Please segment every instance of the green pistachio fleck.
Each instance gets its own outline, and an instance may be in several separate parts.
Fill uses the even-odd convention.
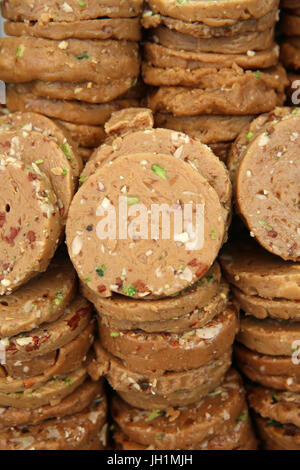
[[[293,108],[292,114],[298,114],[299,110],[299,108],[295,108],[294,110]]]
[[[80,8],[81,7],[85,7],[86,5],[86,3],[84,1],[80,0],[79,3]]]
[[[271,231],[274,229],[269,225],[268,225],[266,221],[262,219],[257,222],[261,225],[261,226],[265,228],[269,231]]]
[[[132,86],[135,86],[137,83],[138,79],[136,77],[132,79]]]
[[[21,44],[17,47],[16,54],[16,58],[22,57],[25,48],[23,44]]]
[[[88,59],[89,57],[89,55],[85,52],[79,56],[77,56],[75,57],[79,60]]]
[[[81,177],[80,177],[79,181],[80,183],[84,183],[86,181],[87,177],[83,177],[85,176]]]
[[[167,180],[166,171],[160,166],[155,164],[153,165],[152,166],[152,171],[163,180]]]
[[[88,276],[86,279],[85,277],[85,282],[90,282],[91,280],[90,276],[89,278]]]
[[[266,424],[265,426],[268,427],[272,427],[270,426],[280,428],[284,425],[283,424],[275,420],[269,420]]]
[[[72,158],[70,152],[70,146],[69,148],[68,144],[64,143],[61,145],[61,149],[64,153],[68,160],[72,160]]]
[[[40,159],[41,160],[36,160],[34,163],[37,165],[45,163],[44,162],[44,160]]]
[[[128,206],[135,205],[133,204],[138,204],[140,200],[139,197],[127,197],[126,200]]]
[[[157,440],[163,440],[165,436],[165,434],[162,434],[157,436]]]
[[[260,71],[256,71],[256,75],[255,73],[257,79],[260,79]]]
[[[111,332],[110,335],[111,337],[115,338],[120,336],[120,332]]]
[[[249,132],[247,135],[247,139],[249,140],[253,140],[252,139],[254,135],[254,133],[253,132]]]
[[[104,271],[108,268],[104,265],[100,266],[102,267],[96,269],[96,273],[97,273],[99,277],[103,277],[104,275]]]
[[[19,338],[22,338],[24,336],[23,333],[20,333],[19,336]]]
[[[69,377],[66,377],[64,380],[64,381],[68,387],[71,387],[73,382],[72,381]]]
[[[215,390],[215,391],[208,394],[209,397],[214,397],[222,393],[223,390],[222,389],[219,389]]]
[[[211,238],[212,240],[216,240],[216,230],[217,229],[213,228],[211,230]]]
[[[135,295],[136,294],[136,290],[134,286],[130,286],[127,291],[127,296],[130,296],[131,297]]]
[[[215,274],[210,274],[212,275],[209,275],[205,277],[207,282],[209,283],[209,282],[215,278]]]
[[[109,428],[110,431],[114,431],[115,430],[115,426],[113,423]]]
[[[274,393],[272,396],[273,401],[274,403],[278,403],[279,402],[279,398],[277,394]]]
[[[237,422],[244,421],[248,418],[248,413],[246,412],[241,414],[236,418],[236,420]]]
[[[62,303],[63,297],[63,291],[61,290],[60,289],[57,293],[54,301],[57,306],[58,306]]]
[[[154,410],[148,415],[147,420],[147,421],[151,421],[158,417],[160,414],[160,410],[156,410],[158,409]]]

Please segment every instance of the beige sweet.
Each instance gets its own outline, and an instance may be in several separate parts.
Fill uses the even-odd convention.
[[[206,67],[219,69],[224,67],[229,68],[235,64],[244,69],[251,69],[255,70],[268,68],[274,66],[278,63],[279,51],[279,47],[275,44],[264,51],[259,51],[254,53],[242,54],[219,54],[200,52],[193,52],[179,51],[149,42],[144,42],[144,56],[146,61],[158,67],[165,68],[179,67],[184,69],[188,69],[192,70]]]
[[[4,24],[5,33],[9,36],[31,36],[57,40],[76,39],[110,39],[140,41],[141,37],[141,30],[138,18],[123,19],[115,18],[99,18],[101,19],[85,20],[69,22],[65,21],[49,22],[45,23],[41,22],[36,22],[6,21]]]
[[[238,302],[240,308],[244,311],[246,315],[251,315],[260,319],[264,319],[269,317],[280,320],[285,320],[300,321],[300,302],[282,299],[265,299],[261,297],[253,295],[246,295],[239,289],[233,287],[232,290],[235,298]]]
[[[7,106],[11,112],[22,111],[24,112],[29,111],[44,114],[49,117],[65,121],[69,121],[76,124],[91,125],[103,125],[110,117],[114,111],[133,106],[138,106],[138,101],[135,99],[119,99],[107,103],[97,104],[93,104],[81,101],[73,101],[53,100],[37,96],[27,91],[27,86],[25,84],[7,87]]]
[[[100,297],[90,289],[87,284],[82,283],[81,288],[83,295],[93,303],[100,316],[109,317],[119,322],[139,322],[146,323],[167,321],[176,318],[180,319],[189,315],[197,309],[204,309],[212,300],[217,294],[220,285],[221,273],[219,264],[216,261],[200,281],[183,291],[178,295],[164,299],[154,300],[141,302],[137,300],[116,294],[108,298]]]
[[[13,83],[28,82],[34,80],[80,82],[89,81],[102,84],[110,80],[117,80],[123,77],[137,77],[139,69],[139,61],[138,46],[136,42],[130,41],[75,39],[70,39],[66,41],[59,41],[25,36],[26,37],[6,37],[0,39],[0,80]]]
[[[16,21],[21,20],[38,21],[42,23],[46,23],[52,21],[64,21],[71,22],[80,20],[93,19],[100,17],[123,18],[137,17],[141,10],[143,4],[142,0],[126,0],[126,2],[121,2],[118,0],[91,0],[83,5],[80,5],[77,0],[69,0],[62,5],[54,0],[49,0],[46,6],[43,0],[34,0],[29,4],[20,0],[6,0],[2,6],[2,13],[5,18]]]
[[[264,250],[257,244],[250,240],[228,245],[222,253],[220,259],[225,275],[228,281],[241,290],[247,295],[254,295],[270,299],[278,299],[282,298],[290,300],[300,300],[300,267],[298,263],[286,262],[279,257],[273,255]]]
[[[70,262],[63,256],[59,256],[52,261],[47,271],[29,282],[15,293],[0,300],[0,337],[13,336],[25,331],[29,331],[37,327],[44,322],[52,322],[58,319],[63,313],[67,306],[72,300],[75,294],[76,284],[76,277],[75,272]]]
[[[83,166],[82,161],[77,151],[77,147],[67,130],[63,129],[55,124],[54,121],[42,115],[28,112],[21,113],[20,111],[13,114],[7,114],[0,117],[0,131],[8,131],[23,130],[27,132],[35,131],[40,133],[57,143],[57,144],[64,152],[71,166],[75,182],[81,171]]]
[[[147,446],[154,446],[159,449],[175,449],[194,448],[211,436],[221,433],[225,434],[243,411],[245,402],[241,380],[235,370],[231,370],[227,373],[224,384],[197,404],[171,411],[169,415],[162,416],[160,412],[139,410],[128,405],[117,397],[114,397],[112,405],[112,414],[113,418],[124,433],[131,440]]]
[[[51,139],[36,131],[27,131],[23,130],[8,131],[0,130],[0,153],[10,158],[18,159],[24,164],[33,166],[37,174],[41,173],[46,175],[49,180],[57,198],[57,203],[62,221],[65,224],[69,208],[74,195],[74,185],[72,169],[68,159],[64,151]]]
[[[0,156],[0,187],[2,188],[0,202],[0,223],[2,235],[0,244],[2,255],[0,267],[0,277],[1,281],[0,294],[9,294],[38,274],[46,270],[57,247],[62,229],[62,224],[57,203],[57,198],[46,176],[35,167],[31,165],[26,165],[18,159],[12,157]]]
[[[268,49],[273,45],[274,37],[274,24],[272,27],[262,32],[248,32],[239,34],[235,36],[230,36],[207,38],[200,38],[177,31],[172,30],[164,26],[160,26],[150,31],[148,35],[152,41],[161,45],[172,49],[196,52],[204,52],[222,54],[246,54],[248,50],[255,51],[259,51]]]
[[[238,322],[236,313],[232,308],[228,307],[225,311],[201,328],[190,330],[180,334],[171,334],[163,333],[151,334],[140,331],[116,331],[111,329],[99,322],[99,331],[100,339],[104,348],[112,354],[122,360],[126,368],[141,373],[149,373],[154,372],[159,375],[165,371],[180,371],[198,368],[212,361],[217,359],[227,351],[231,346],[238,328]]]

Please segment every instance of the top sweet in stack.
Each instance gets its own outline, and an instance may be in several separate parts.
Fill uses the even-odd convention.
[[[86,1],[71,0],[67,1],[52,1],[35,0],[29,3],[16,0],[2,1],[2,15],[9,20],[5,24],[5,33],[12,37],[2,38],[0,44],[0,79],[12,85],[7,88],[7,104],[10,111],[29,111],[38,112],[57,119],[59,124],[67,128],[79,145],[83,157],[88,157],[91,148],[98,146],[104,137],[103,125],[113,111],[137,104],[138,92],[135,87],[139,73],[139,54],[140,26],[138,16],[141,10],[142,0],[130,0],[122,2],[116,0]]]
[[[278,16],[279,0],[271,0],[260,2],[249,0],[238,1],[234,0],[208,1],[182,0],[148,0],[148,7],[144,12],[142,19],[143,26],[150,29],[144,47],[143,77],[145,82],[156,87],[148,97],[148,104],[155,114],[156,125],[182,131],[193,137],[199,137],[203,143],[209,144],[220,157],[225,159],[230,145],[244,125],[250,121],[253,115],[272,110],[277,105],[282,105],[284,101],[284,88],[286,84],[286,76],[284,70],[278,63],[279,49],[274,40],[274,29]]]
[[[153,128],[153,117],[150,110],[139,108],[116,112],[105,126],[108,136],[108,142],[101,146],[87,164],[82,174],[83,183],[72,202],[67,222],[66,237],[69,253],[80,278],[82,292],[94,305],[98,313],[98,329],[101,342],[95,344],[96,361],[90,364],[90,373],[96,379],[104,373],[118,394],[113,397],[112,412],[116,425],[115,438],[120,448],[198,449],[252,448],[256,446],[248,416],[243,387],[237,372],[230,370],[232,345],[238,326],[237,314],[229,301],[227,284],[222,281],[220,268],[215,260],[225,239],[230,216],[231,186],[228,173],[224,165],[208,147],[182,133],[167,129]],[[175,236],[173,226],[168,237],[162,238],[162,223],[159,219],[157,236],[144,227],[140,215],[144,213],[147,221],[153,205],[163,204],[180,216],[185,204],[192,204],[193,215],[180,233]],[[101,231],[101,223],[110,213],[116,213],[116,229],[120,230],[122,217],[127,218],[128,228],[107,237]],[[195,216],[196,204],[204,204],[204,220],[195,234],[192,229]],[[119,196],[125,198],[125,211],[120,213]],[[106,219],[106,228],[114,227],[114,221]],[[203,244],[196,243],[203,229]]]

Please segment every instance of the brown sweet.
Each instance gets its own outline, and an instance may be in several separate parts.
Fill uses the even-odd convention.
[[[281,71],[278,76],[279,69],[274,70],[268,75],[268,80],[260,80],[257,73],[250,77],[246,75],[236,78],[231,85],[227,89],[213,88],[204,89],[198,88],[187,88],[180,86],[162,86],[150,94],[147,99],[148,105],[154,113],[159,112],[166,112],[171,113],[177,116],[193,116],[204,113],[217,115],[222,114],[245,115],[263,113],[283,104],[285,99],[284,88],[287,83],[286,75],[284,69],[280,68]],[[244,94],[246,88],[247,90],[247,95]]]
[[[287,320],[300,321],[300,301],[294,301],[282,299],[265,299],[261,297],[253,295],[246,295],[239,289],[233,287],[232,289],[234,297],[237,301],[240,307],[245,313],[247,315],[251,315],[260,319],[264,319],[269,317],[280,320]]]
[[[63,374],[55,378],[50,379],[36,388],[34,387],[29,387],[24,391],[0,393],[0,407],[12,407],[22,409],[35,409],[50,404],[57,404],[64,398],[70,394],[78,387],[82,384],[87,377],[87,369],[86,365],[68,374]]]
[[[281,377],[285,376],[286,380],[288,377],[295,378],[299,375],[299,366],[291,360],[291,356],[275,356],[265,355],[249,349],[239,343],[235,343],[235,354],[240,367],[244,369],[245,366],[254,372],[263,376]]]
[[[247,295],[257,295],[269,299],[278,299],[282,298],[290,300],[300,300],[300,264],[284,261],[280,258],[269,253],[253,241],[247,240],[228,245],[226,247],[221,254],[220,259],[223,270],[228,281],[241,290]]]
[[[106,420],[107,404],[105,398],[100,401],[97,398],[90,406],[78,413],[58,419],[52,419],[41,424],[35,424],[24,427],[13,427],[0,431],[0,450],[75,450],[87,445],[91,438],[95,437],[105,424]]]
[[[191,137],[199,139],[202,143],[210,145],[219,142],[233,141],[244,127],[252,120],[253,116],[213,116],[209,115],[189,116],[173,116],[172,114],[162,113],[157,113],[155,116],[155,126],[157,127],[171,129],[185,133]]]
[[[57,197],[57,203],[63,224],[65,224],[69,208],[74,195],[74,183],[72,169],[68,159],[65,153],[52,138],[48,138],[39,132],[31,131],[22,130],[8,131],[0,130],[0,154],[20,160],[24,164],[33,166],[37,174],[41,172],[47,176]]]
[[[299,17],[295,15],[290,12],[283,12],[281,15],[280,29],[285,35],[290,36],[297,36],[299,35],[300,19]]]
[[[177,293],[191,285],[203,276],[215,260],[224,236],[224,226],[222,207],[216,192],[205,178],[187,163],[170,155],[154,154],[150,146],[149,152],[121,156],[104,165],[85,181],[73,199],[66,232],[66,238],[70,256],[81,280],[87,283],[89,288],[100,296],[109,297],[115,292],[137,298],[155,298],[166,297]],[[191,205],[192,213],[196,214],[196,205],[205,202],[205,223],[203,229],[203,242],[199,243],[197,238],[192,239],[188,232],[183,236],[181,232],[174,238],[174,228],[168,237],[159,235],[163,229],[161,222],[155,225],[160,231],[156,237],[142,237],[137,239],[125,230],[122,236],[112,240],[101,238],[101,225],[95,225],[95,214],[99,215],[112,204],[117,208],[116,214],[119,218],[119,199],[122,195],[131,206],[141,203],[149,210],[152,204],[168,203],[170,207],[177,202],[179,194],[182,205],[187,202]],[[85,255],[92,251],[99,254],[92,258]],[[205,154],[206,148],[201,146],[201,151]]]
[[[40,133],[57,143],[58,146],[62,149],[70,164],[74,178],[77,178],[82,170],[83,166],[82,161],[77,151],[77,147],[67,131],[62,129],[54,123],[55,122],[40,114],[30,113],[22,113],[18,112],[13,114],[8,114],[4,116],[0,117],[0,131],[12,131],[21,129],[27,132],[35,131]]]
[[[107,103],[121,96],[128,91],[132,87],[136,80],[136,78],[128,77],[117,79],[103,84],[99,84],[91,82],[54,82],[37,80],[26,84],[21,84],[22,92],[31,93],[37,97],[56,100],[66,100],[70,101],[74,100],[79,101],[84,101],[88,103]]]
[[[265,0],[262,5],[255,0],[224,0],[213,2],[206,0],[191,0],[187,2],[180,3],[176,0],[149,0],[148,3],[152,11],[161,13],[165,16],[181,19],[184,21],[202,21],[208,24],[227,24],[227,21],[233,22],[248,19],[252,17],[259,18],[271,11],[279,5],[279,0]]]
[[[9,407],[1,408],[0,423],[0,428],[5,428],[14,426],[18,426],[38,424],[44,421],[55,418],[61,419],[65,416],[73,415],[79,413],[89,406],[92,402],[101,400],[103,393],[103,381],[101,380],[94,382],[87,380],[75,390],[75,391],[66,397],[57,404],[53,405],[46,405],[37,409],[27,410]]]
[[[110,117],[114,111],[133,106],[138,106],[138,102],[134,99],[119,99],[108,103],[98,104],[94,104],[78,101],[74,101],[52,100],[40,97],[26,92],[27,85],[18,85],[8,87],[7,92],[7,106],[11,112],[22,111],[29,111],[44,114],[52,118],[72,122],[76,124],[93,125],[103,125]]]
[[[124,19],[114,18],[115,19],[105,18],[99,18],[101,19],[86,20],[70,22],[62,21],[56,22],[52,21],[47,23],[39,22],[34,22],[6,21],[4,24],[5,33],[9,36],[31,36],[57,40],[72,39],[100,39],[104,40],[109,39],[126,40],[139,41],[141,37],[139,18]]]
[[[211,436],[222,433],[226,434],[243,410],[245,405],[244,393],[240,377],[233,369],[227,373],[225,380],[216,393],[212,393],[196,405],[180,408],[177,413],[164,416],[160,413],[139,410],[128,405],[115,395],[112,404],[112,414],[113,418],[124,433],[132,440],[146,446],[152,445],[160,449],[172,449],[197,448],[199,444]]]
[[[154,153],[163,153],[184,161],[188,163],[202,175],[210,184],[215,189],[224,208],[223,217],[227,226],[230,218],[231,202],[231,195],[232,193],[230,180],[226,169],[223,163],[213,154],[209,148],[204,146],[199,142],[180,132],[175,132],[168,129],[152,129],[154,130],[139,131],[126,135],[114,140],[110,145],[105,145],[99,148],[94,154],[82,173],[82,177],[87,177],[95,172],[98,167],[123,155],[141,152],[149,152],[149,148]]]
[[[45,175],[31,165],[26,165],[22,162],[12,157],[0,156],[0,185],[2,189],[0,202],[1,238],[0,248],[2,253],[0,267],[0,295],[9,294],[41,272],[46,270],[57,247],[62,230],[62,224],[57,203],[57,199],[49,182]]]
[[[88,148],[84,147],[80,147],[79,146],[78,151],[81,157],[84,162],[87,162],[92,155],[95,149]]]
[[[164,371],[181,371],[200,367],[218,358],[231,347],[236,332],[238,328],[238,323],[236,312],[229,306],[225,311],[201,328],[200,328],[180,334],[166,334],[168,333],[149,334],[139,331],[116,331],[108,328],[99,320],[99,331],[100,339],[104,348],[112,354],[122,360],[126,368],[141,373],[154,372],[158,374]]]
[[[200,68],[212,68],[219,69],[224,67],[229,69],[235,64],[244,69],[264,69],[277,65],[279,54],[279,46],[275,44],[270,48],[259,52],[250,51],[246,54],[221,54],[179,51],[149,42],[145,42],[143,47],[145,60],[157,67],[166,68],[171,68],[176,67],[193,70]]]
[[[117,80],[123,77],[136,77],[139,72],[139,61],[138,46],[136,42],[128,41],[105,40],[71,39],[63,42],[39,38],[27,37],[6,37],[0,39],[0,79],[11,83],[30,82],[34,80],[78,82],[90,81],[101,85],[109,80]]]
[[[0,389],[3,391],[19,391],[24,390],[28,387],[35,387],[45,382],[50,378],[72,371],[80,367],[86,359],[87,354],[94,339],[94,333],[95,327],[92,321],[78,336],[68,343],[60,348],[41,356],[35,357],[31,360],[27,361],[15,361],[14,359],[8,360],[0,367],[5,372],[5,376],[0,378]],[[39,371],[38,368],[39,364],[41,366]]]
[[[200,281],[183,291],[178,295],[164,299],[154,300],[141,302],[137,300],[116,294],[109,298],[104,298],[97,295],[89,288],[87,284],[81,284],[81,288],[83,295],[93,303],[100,316],[106,316],[121,322],[160,322],[188,316],[197,309],[204,309],[217,293],[220,285],[221,275],[219,264],[216,261]]]
[[[134,330],[139,329],[151,333],[159,332],[176,333],[182,333],[190,329],[194,329],[202,327],[225,309],[227,305],[229,289],[227,284],[222,281],[220,288],[217,293],[205,307],[201,308],[198,307],[190,313],[183,316],[166,320],[150,321],[145,322],[128,320],[118,320],[111,316],[109,311],[106,316],[102,311],[101,316],[101,320],[103,324],[117,331],[128,330]]]
[[[82,332],[90,322],[92,310],[91,306],[82,296],[77,296],[65,311],[64,315],[59,318],[56,322],[42,325],[39,328],[23,334],[21,337],[17,336],[8,339],[9,344],[6,347],[6,357],[8,361],[12,360],[17,361],[27,361],[34,357],[40,356],[52,351],[60,348],[70,342]]]
[[[58,319],[63,313],[67,306],[72,300],[75,294],[76,284],[76,276],[72,264],[63,256],[59,256],[52,261],[46,272],[29,282],[15,293],[0,300],[0,336],[4,337],[16,335],[22,332],[29,331],[37,327],[44,322],[52,322]]]
[[[247,54],[248,51],[259,51],[268,49],[273,45],[274,37],[274,24],[272,27],[262,32],[251,32],[241,33],[237,35],[226,37],[200,38],[192,36],[192,35],[172,30],[164,26],[160,26],[150,31],[148,35],[152,41],[161,45],[172,49],[196,52],[202,52],[222,54]]]
[[[240,323],[240,329],[236,339],[250,349],[258,352],[262,354],[273,355],[280,355],[291,356],[293,353],[295,348],[294,344],[300,338],[300,324],[288,321],[277,321],[269,318],[261,320],[248,316],[241,316]]]
[[[254,236],[264,248],[286,260],[296,261],[300,259],[300,218],[297,207],[298,201],[298,196],[294,197],[297,193],[299,172],[297,158],[299,141],[300,119],[296,112],[291,114],[280,120],[274,120],[268,127],[266,132],[259,133],[255,138],[251,139],[242,158],[237,172],[235,197],[237,211],[241,216]]]
[[[274,423],[269,420],[256,415],[255,418],[255,423],[259,434],[263,442],[264,449],[269,450],[300,450],[300,429],[297,427],[291,424]]]
[[[30,4],[20,0],[4,0],[2,6],[2,14],[4,17],[14,21],[26,20],[33,21],[39,21],[44,23],[51,21],[65,21],[70,22],[89,19],[95,19],[99,17],[127,18],[138,16],[141,10],[143,4],[142,0],[126,0],[126,2],[121,2],[118,0],[89,0],[89,4],[80,5],[77,0],[69,0],[62,5],[54,0],[49,0],[45,6],[44,0],[33,0]]]
[[[111,138],[115,138],[126,134],[132,132],[139,130],[145,130],[152,129],[154,124],[153,120],[153,116],[151,112],[148,108],[131,108],[113,113],[111,117],[105,124],[105,131],[107,135]]]
[[[77,142],[78,146],[81,147],[93,148],[97,147],[103,143],[106,137],[103,126],[96,126],[81,124],[76,124],[68,121],[56,120],[57,124],[68,131],[74,141]]]
[[[94,350],[97,357],[89,364],[89,373],[94,380],[97,380],[104,374],[113,388],[120,393],[123,399],[134,406],[144,409],[155,409],[153,408],[165,409],[169,405],[174,406],[185,405],[196,401],[218,387],[223,380],[224,376],[231,364],[231,349],[225,352],[220,358],[209,363],[197,369],[192,369],[185,371],[172,372],[168,371],[160,375],[149,373],[140,373],[127,369],[120,360],[116,358],[103,349],[99,341],[94,342]]]
[[[262,387],[256,386],[250,388],[247,393],[247,397],[251,406],[255,411],[257,413],[264,418],[269,418],[270,420],[274,420],[281,423],[291,423],[300,428],[300,416],[299,411],[300,399],[300,395],[296,393],[281,391],[276,391]]]
[[[256,450],[257,444],[249,419],[246,419],[233,425],[231,429],[224,435],[220,434],[214,437],[208,439],[194,448],[189,448],[189,450]],[[148,448],[129,439],[127,437],[118,427],[113,435],[117,448],[121,450],[156,450],[155,446],[149,446]]]
[[[150,85],[157,86],[175,86],[196,87],[209,90],[221,88],[224,89],[236,86],[241,81],[249,80],[250,86],[253,82],[254,77],[256,82],[263,83],[269,88],[273,88],[279,92],[282,92],[287,84],[286,74],[281,66],[279,66],[259,72],[250,71],[250,70],[245,71],[237,66],[230,68],[224,68],[217,71],[203,68],[192,70],[187,70],[179,68],[162,68],[154,67],[148,64],[144,63],[142,69],[142,74],[145,82]]]
[[[228,24],[221,26],[208,26],[205,22],[195,21],[185,21],[161,15],[151,15],[149,10],[144,11],[141,22],[144,28],[154,28],[161,24],[172,30],[173,30],[199,38],[229,37],[248,32],[260,32],[270,28],[275,24],[278,19],[278,11],[276,7],[275,9],[258,19],[250,18],[246,20],[235,22],[228,20]]]
[[[293,113],[298,112],[297,109],[286,107],[276,107],[275,109],[268,113],[260,115],[243,128],[233,144],[231,148],[228,160],[228,166],[232,182],[235,188],[236,184],[237,174],[239,166],[247,150],[249,145],[255,138],[263,133],[269,133],[271,128],[271,133],[274,132],[273,127],[277,122],[289,116]]]
[[[300,41],[298,36],[294,36],[288,38],[282,43],[280,51],[280,59],[282,63],[287,69],[299,71],[300,67]]]

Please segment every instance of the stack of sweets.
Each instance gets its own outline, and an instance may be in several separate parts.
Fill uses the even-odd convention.
[[[62,1],[52,1],[34,0],[30,3],[17,0],[2,1],[2,14],[7,20],[4,26],[7,37],[0,40],[0,79],[7,82],[7,105],[10,111],[30,111],[37,112],[56,119],[59,125],[66,128],[79,146],[81,156],[86,159],[90,156],[93,148],[98,146],[104,138],[103,125],[113,111],[139,104],[139,88],[136,84],[139,73],[140,60],[139,55],[140,25],[139,16],[143,0],[129,0],[125,2],[101,0],[80,1],[76,0]]]
[[[262,247],[256,244],[252,238],[241,244],[235,242],[225,250],[221,257],[221,263],[227,279],[233,286],[233,294],[242,313],[240,331],[237,337],[236,355],[239,366],[247,377],[258,384],[249,391],[250,406],[254,409],[258,432],[266,449],[299,449],[299,416],[300,408],[299,399],[300,383],[298,350],[299,346],[300,254],[299,169],[300,120],[297,108],[276,108],[272,113],[262,115],[251,123],[239,136],[232,148],[229,160],[229,166],[234,184],[235,201],[237,210],[249,229],[251,236],[256,238]]]
[[[282,40],[280,57],[281,61],[288,71],[288,77],[290,85],[286,92],[293,103],[292,97],[293,93],[299,89],[299,83],[296,81],[299,80],[300,60],[300,0],[281,0],[280,5],[282,9],[281,13],[280,30],[284,36]],[[296,97],[299,98],[299,92]],[[293,104],[299,104],[298,102]]]
[[[300,446],[299,437],[300,387],[299,354],[300,311],[299,307],[300,293],[300,264],[285,261],[265,251],[252,241],[228,248],[221,256],[222,267],[228,280],[232,283],[233,294],[242,312],[240,330],[235,348],[235,354],[239,368],[255,384],[249,388],[248,397],[250,405],[254,409],[258,433],[265,449],[299,450]]]
[[[5,115],[0,118],[0,182],[1,186],[0,215],[1,238],[0,287],[0,337],[1,355],[0,378],[0,449],[67,449],[104,448],[106,433],[106,402],[103,393],[103,382],[94,383],[89,380],[87,371],[90,360],[95,327],[92,316],[92,307],[82,296],[76,295],[77,285],[75,271],[66,256],[62,254],[52,259],[58,245],[63,238],[66,218],[82,166],[80,158],[73,152],[72,145],[60,128],[46,117],[32,113],[17,113],[13,115]]]
[[[148,94],[148,106],[155,112],[155,125],[184,132],[210,146],[217,155],[225,161],[231,143],[244,126],[251,120],[253,115],[272,110],[275,106],[284,104],[284,89],[287,82],[285,71],[278,63],[279,48],[274,41],[274,29],[278,16],[279,0],[271,0],[260,2],[249,0],[238,1],[234,0],[208,1],[148,0],[148,6],[142,17],[143,26],[148,29],[146,41],[143,48],[144,58],[142,69],[142,75],[145,83],[154,87]]]
[[[165,129],[152,129],[153,120],[150,110],[132,110],[116,112],[106,126],[110,142],[100,147],[83,171],[85,181],[72,201],[66,231],[69,254],[81,281],[82,292],[94,305],[98,313],[99,340],[95,344],[96,359],[89,366],[90,375],[96,380],[104,374],[117,393],[112,400],[112,414],[115,424],[115,440],[119,449],[226,449],[255,448],[256,442],[253,436],[242,384],[237,372],[231,369],[231,349],[238,326],[237,313],[228,298],[228,286],[222,278],[216,258],[226,236],[230,212],[231,187],[228,173],[221,161],[206,146],[182,133]],[[196,233],[192,231],[193,223],[187,223],[182,232],[170,232],[169,237],[162,238],[163,222],[159,222],[157,235],[150,235],[146,226],[151,214],[151,227],[157,227],[152,218],[154,204],[163,204],[182,217],[184,204],[192,204],[193,217],[198,204],[204,204],[204,223]],[[121,221],[120,196],[124,198],[127,211],[128,230],[112,239],[105,238],[102,232],[102,216],[116,212],[118,230],[124,230]],[[138,213],[146,215],[146,219],[136,219]],[[113,221],[106,220],[107,228],[114,226]]]

